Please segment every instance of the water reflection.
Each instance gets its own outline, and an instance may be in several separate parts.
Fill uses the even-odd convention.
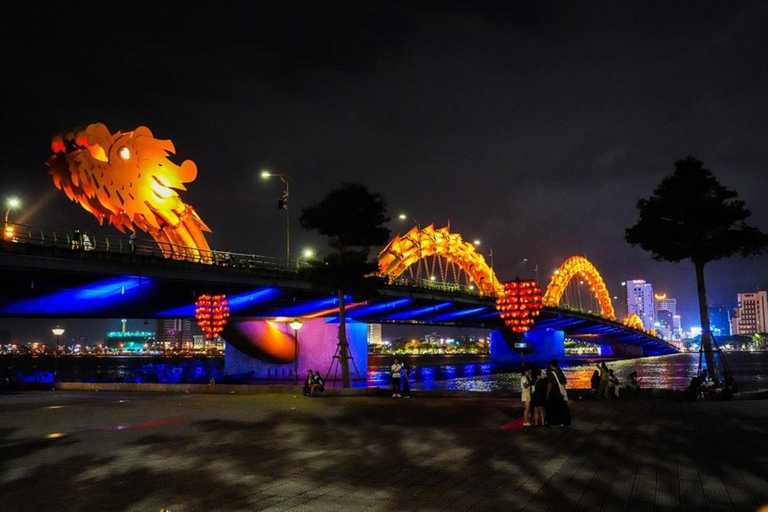
[[[411,379],[413,389],[444,390],[487,391],[502,393],[515,393],[520,391],[520,367],[489,362],[456,364],[442,364],[437,360],[433,360],[427,365],[418,365],[418,357],[409,361],[413,367]],[[636,370],[641,380],[641,387],[681,390],[685,389],[699,369],[699,355],[694,353],[669,355],[607,362],[608,367],[613,370],[623,385],[630,373]],[[758,389],[768,387],[768,352],[731,352],[724,356],[741,390]],[[568,380],[568,387],[572,389],[589,389],[591,376],[596,367],[597,359],[566,360],[561,366]],[[390,386],[389,367],[372,365],[381,364],[385,359],[371,359],[368,377],[368,386]],[[721,369],[723,363],[718,360]]]

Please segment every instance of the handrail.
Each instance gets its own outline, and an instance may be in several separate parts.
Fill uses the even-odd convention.
[[[41,228],[9,222],[3,224],[2,238],[6,241],[40,246],[55,247],[74,251],[114,253],[181,261],[224,267],[241,269],[272,269],[296,273],[298,266],[298,262],[286,267],[285,260],[268,256],[195,248],[142,238],[97,234],[87,234],[83,232]]]

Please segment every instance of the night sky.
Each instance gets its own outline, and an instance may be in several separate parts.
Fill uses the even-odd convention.
[[[387,198],[394,231],[410,228],[396,218],[403,211],[422,224],[446,224],[469,239],[481,239],[483,252],[493,249],[495,270],[502,280],[531,276],[536,262],[543,282],[566,257],[584,253],[601,271],[613,296],[622,294],[621,281],[642,277],[677,300],[685,327],[698,323],[693,265],[652,262],[649,254],[624,242],[623,233],[637,218],[636,202],[673,171],[674,161],[690,154],[700,158],[730,188],[736,189],[753,213],[750,223],[768,231],[768,131],[764,128],[768,114],[768,5],[761,2],[443,2],[216,2],[200,7],[188,2],[67,2],[48,10],[34,6],[27,12],[6,13],[1,36],[6,91],[3,109],[0,195],[21,197],[25,207],[11,218],[34,226],[112,232],[54,188],[45,165],[53,132],[101,121],[113,132],[147,125],[158,138],[171,139],[177,148],[176,163],[189,158],[198,164],[199,176],[182,196],[214,231],[208,240],[215,249],[284,256],[284,213],[275,207],[283,184],[258,178],[262,168],[291,175],[292,249],[322,248],[322,239],[298,228],[298,211],[344,181],[360,181]],[[737,293],[768,287],[768,256],[747,260],[732,258],[707,267],[710,302],[735,302]],[[29,322],[0,320],[0,330],[26,328]]]

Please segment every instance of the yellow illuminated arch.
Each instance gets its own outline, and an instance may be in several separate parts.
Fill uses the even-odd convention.
[[[641,319],[636,313],[632,313],[632,314],[623,320],[622,323],[627,326],[638,330],[645,331],[645,327]]]
[[[610,295],[601,276],[595,267],[586,258],[579,256],[572,256],[565,261],[553,275],[546,292],[543,302],[545,306],[557,307],[565,291],[566,287],[572,278],[580,273],[589,285],[590,289],[594,292],[600,306],[602,316],[611,320],[616,320],[615,312],[610,299]]]
[[[407,268],[425,258],[438,255],[456,263],[476,285],[480,293],[484,295],[503,294],[503,287],[481,254],[475,251],[474,245],[463,240],[460,234],[450,232],[448,227],[435,229],[433,224],[420,230],[416,226],[403,236],[397,235],[379,254],[378,260],[380,273],[393,277],[399,277]]]

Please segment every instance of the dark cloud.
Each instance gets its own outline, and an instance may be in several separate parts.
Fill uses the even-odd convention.
[[[393,212],[406,211],[422,223],[451,221],[453,228],[494,248],[495,267],[502,279],[513,278],[523,257],[539,263],[542,279],[570,254],[586,254],[603,271],[614,294],[627,278],[645,278],[678,299],[688,325],[696,315],[693,269],[688,265],[661,264],[623,242],[623,229],[634,223],[636,199],[648,196],[677,159],[692,153],[706,162],[727,186],[737,189],[754,213],[752,223],[768,230],[768,209],[765,202],[768,136],[765,132],[768,48],[768,8],[761,2],[680,4],[665,2],[604,3],[478,2],[413,3],[399,2],[233,2],[195,6],[186,2],[64,3],[47,12],[40,8],[6,16],[2,50],[11,91],[4,111],[3,194],[17,193],[29,204],[39,203],[52,187],[44,166],[50,132],[100,120],[114,130],[148,125],[158,137],[173,139],[180,159],[192,158],[201,170],[185,197],[213,229],[212,246],[228,250],[282,255],[282,214],[274,206],[281,185],[258,181],[257,172],[264,166],[293,176],[293,213],[344,180],[360,180],[386,196]],[[711,301],[734,301],[736,292],[768,286],[767,258],[718,262],[708,272]],[[59,193],[27,219],[30,224],[57,227],[94,226],[95,221]],[[295,248],[322,243],[295,225]]]

